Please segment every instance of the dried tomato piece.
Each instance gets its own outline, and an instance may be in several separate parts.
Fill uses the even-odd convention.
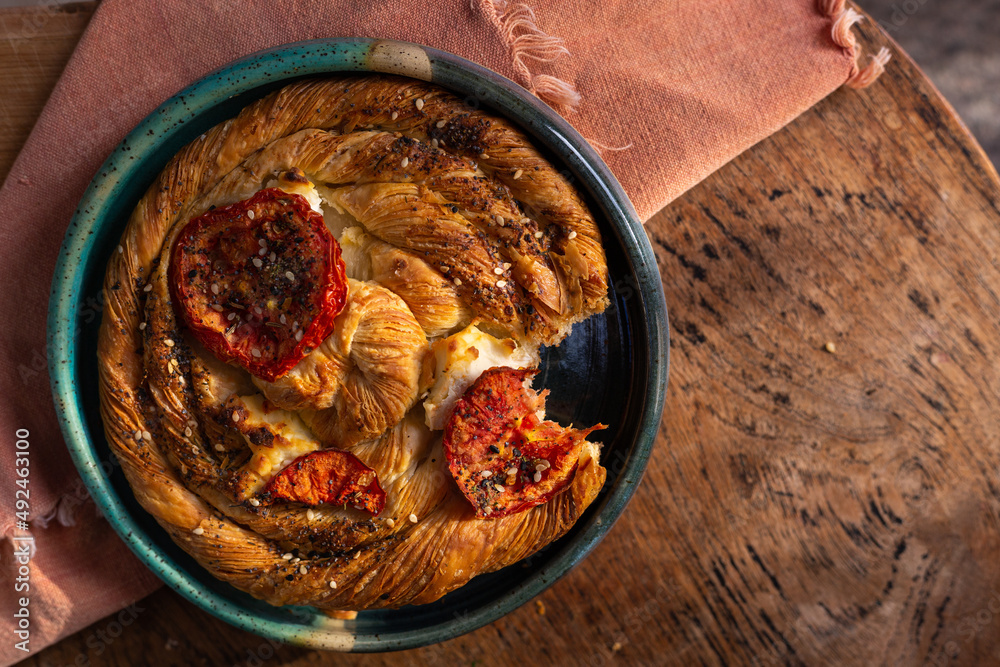
[[[169,274],[174,300],[192,333],[207,349],[224,361],[235,361],[257,377],[275,382],[329,335],[347,297],[346,273],[338,242],[326,228],[322,216],[310,208],[304,197],[275,188],[264,189],[250,198],[225,207],[213,209],[187,223],[174,244]]]
[[[592,431],[608,428],[601,424],[581,430],[538,419],[536,413],[544,410],[545,391],[539,394],[525,384],[525,380],[534,376],[538,370],[495,367],[484,372],[458,401],[444,431],[444,450],[451,474],[480,517],[493,518],[515,513],[543,503],[565,487],[574,477],[583,443]]]
[[[262,490],[262,500],[269,502],[278,501],[298,502],[313,506],[323,504],[348,505],[378,516],[385,504],[385,494],[378,481],[376,472],[367,466],[353,454],[344,450],[326,449],[300,456],[274,476]]]

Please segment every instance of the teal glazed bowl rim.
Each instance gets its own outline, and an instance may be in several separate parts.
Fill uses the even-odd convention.
[[[49,373],[57,413],[71,456],[97,506],[127,545],[165,583],[198,606],[237,627],[282,643],[314,648],[353,651],[383,651],[413,648],[453,638],[495,621],[543,591],[587,555],[606,534],[623,511],[641,479],[658,429],[667,386],[669,346],[667,312],[655,256],[627,195],[593,148],[558,114],[515,83],[483,67],[449,53],[413,44],[361,38],[344,38],[293,43],[256,53],[213,72],[176,94],[145,118],[113,151],[87,189],[68,228],[56,266],[48,314]],[[308,607],[272,607],[215,580],[183,552],[164,543],[164,533],[141,509],[129,492],[94,414],[96,402],[96,326],[80,322],[84,302],[100,290],[107,258],[117,244],[129,212],[167,160],[185,144],[261,95],[302,76],[377,71],[429,80],[518,123],[557,164],[562,163],[595,210],[603,232],[619,242],[628,278],[616,295],[626,309],[636,351],[631,367],[629,447],[610,464],[606,488],[569,534],[549,547],[549,553],[509,587],[471,592],[462,611],[422,614],[425,607],[409,607],[409,617],[382,611],[362,612],[365,622],[335,621]],[[442,599],[447,600],[488,575],[484,575]]]

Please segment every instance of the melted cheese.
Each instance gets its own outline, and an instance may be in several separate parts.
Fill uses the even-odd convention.
[[[324,204],[326,204],[326,208],[324,212],[324,221],[328,229],[336,238],[340,239],[343,233],[347,228],[361,225],[361,223],[352,215],[344,210],[335,200],[332,194],[333,190],[330,187],[322,185],[316,186]]]
[[[312,209],[321,215],[324,215],[321,198],[314,184],[310,181],[305,183],[291,182],[277,179],[273,179],[266,184],[266,188],[276,187],[290,194],[298,194],[304,197]]]
[[[256,493],[277,473],[297,458],[320,449],[322,445],[311,433],[297,414],[280,409],[265,410],[263,396],[258,394],[249,396],[235,396],[230,399],[230,405],[235,408],[242,408],[242,419],[235,425],[254,454],[242,469],[256,477],[248,490],[251,494]],[[251,435],[260,429],[265,429],[274,436],[270,444],[255,444]]]
[[[368,247],[369,243],[367,235],[361,226],[352,226],[344,229],[340,236],[339,241],[341,248],[342,257],[344,261],[348,277],[360,281],[367,281],[372,280],[373,274],[372,262]]]
[[[518,345],[512,338],[499,339],[479,330],[475,325],[470,325],[461,331],[434,343],[433,350],[435,357],[435,379],[424,405],[427,426],[435,430],[442,429],[450,417],[456,402],[484,371],[497,366],[504,366],[519,369],[535,367],[539,361],[537,351]]]

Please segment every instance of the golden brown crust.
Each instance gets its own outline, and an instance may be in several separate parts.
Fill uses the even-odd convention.
[[[532,344],[559,342],[573,323],[605,308],[608,275],[597,227],[576,191],[508,122],[463,106],[454,96],[429,84],[377,75],[299,82],[266,96],[179,151],[135,208],[105,277],[107,303],[99,339],[101,409],[108,438],[141,505],[160,522],[176,542],[216,576],[273,604],[310,604],[326,609],[363,609],[433,601],[477,575],[517,562],[565,533],[591,503],[605,480],[596,445],[586,447],[574,482],[549,503],[503,519],[478,520],[449,478],[437,436],[424,428],[416,397],[426,388],[426,336],[436,337],[465,326],[473,317]],[[377,519],[350,508],[307,509],[296,505],[253,506],[235,486],[251,457],[246,433],[232,427],[232,398],[259,391],[246,373],[215,360],[187,334],[175,316],[165,273],[171,245],[183,223],[211,207],[245,199],[282,172],[290,185],[305,178],[363,227],[374,283],[352,282],[352,301],[332,338],[301,363],[300,374],[261,388],[276,403],[301,412],[321,446],[342,445],[376,470],[387,495],[387,507]],[[378,355],[389,335],[397,342],[389,359]],[[282,557],[295,548],[302,561]]]

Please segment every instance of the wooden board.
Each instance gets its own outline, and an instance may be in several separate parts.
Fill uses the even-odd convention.
[[[782,131],[745,153],[654,217],[647,226],[659,263],[672,321],[672,372],[665,419],[645,480],[624,516],[589,558],[536,600],[488,627],[440,645],[398,654],[338,656],[271,644],[210,617],[165,589],[138,603],[136,619],[123,627],[111,616],[26,661],[27,665],[130,665],[376,665],[625,664],[710,665],[891,664],[1000,665],[1000,268],[1000,182],[981,150],[915,65],[896,48],[892,65],[876,85],[862,92],[840,90]],[[77,34],[49,36],[44,53],[67,53]],[[889,40],[871,27],[861,27],[867,51]],[[83,24],[77,19],[52,18],[49,26]]]
[[[0,90],[5,91],[0,97],[0,184],[5,179],[14,161],[72,53],[96,6],[95,2],[60,5],[46,3],[31,7],[0,8],[0,64]]]

